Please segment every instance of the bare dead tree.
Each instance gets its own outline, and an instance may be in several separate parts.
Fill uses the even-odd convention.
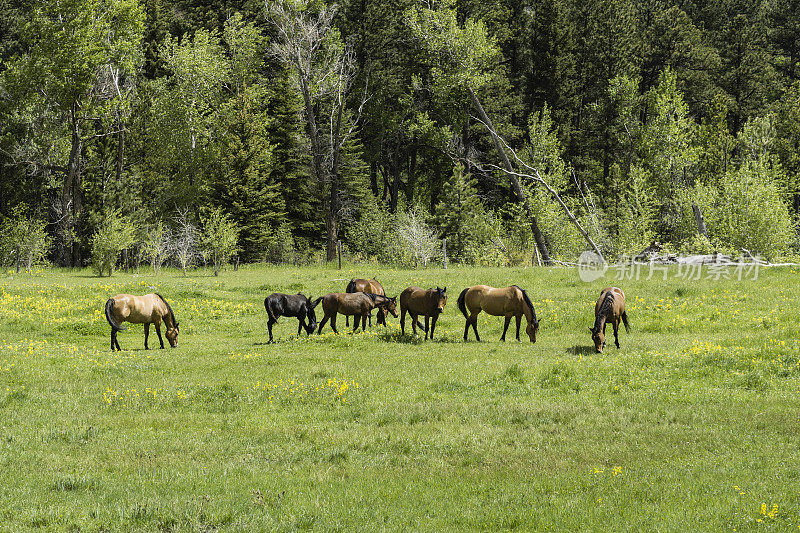
[[[569,208],[564,202],[556,190],[544,179],[541,176],[538,169],[532,166],[518,156],[517,152],[507,144],[505,140],[501,138],[489,123],[483,122],[497,143],[501,144],[500,149],[501,153],[505,154],[506,150],[511,153],[516,163],[527,172],[520,172],[514,171],[506,156],[504,156],[505,162],[504,167],[489,163],[485,166],[503,172],[513,179],[512,183],[516,183],[516,186],[520,186],[519,179],[522,178],[528,179],[542,185],[559,205],[567,217],[597,255],[604,261],[604,257],[600,249],[580,223]],[[481,168],[481,164],[473,163],[479,168]]]
[[[266,3],[267,13],[279,36],[271,46],[271,53],[292,72],[297,88],[303,99],[305,115],[312,153],[313,172],[322,193],[322,202],[327,234],[326,245],[326,256],[329,261],[335,259],[339,212],[341,150],[354,132],[366,100],[366,90],[354,118],[346,116],[346,100],[355,78],[355,63],[352,48],[335,41],[331,35],[333,18],[337,10],[337,5],[323,6],[317,11],[309,8],[310,0],[282,0]],[[323,127],[320,121],[324,113],[323,109],[327,109],[327,125]],[[343,133],[343,123],[349,121],[349,129]]]
[[[174,221],[176,225],[176,229],[173,235],[171,248],[183,272],[184,278],[188,269],[193,264],[194,260],[200,257],[198,246],[200,239],[199,231],[196,225],[192,222],[189,209],[184,207],[176,210]]]

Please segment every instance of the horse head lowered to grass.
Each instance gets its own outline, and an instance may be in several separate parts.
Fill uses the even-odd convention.
[[[616,287],[608,287],[602,290],[601,294],[596,303],[595,310],[595,322],[593,327],[589,328],[595,347],[596,353],[601,353],[605,345],[605,329],[607,321],[611,320],[615,339],[615,345],[619,350],[620,346],[618,335],[620,320],[624,323],[625,328],[629,333],[630,329],[628,318],[625,307],[625,296],[623,291]]]
[[[520,331],[521,319],[524,315],[528,323],[526,329],[531,342],[535,344],[540,321],[537,319],[534,307],[526,292],[517,285],[501,288],[494,288],[484,285],[478,285],[465,289],[459,296],[457,302],[459,308],[466,319],[464,338],[466,342],[470,325],[472,325],[476,340],[480,341],[477,329],[477,317],[482,310],[490,315],[506,317],[501,341],[505,341],[506,332],[512,318],[516,318],[516,340],[520,340]]]
[[[291,295],[280,293],[273,293],[265,299],[264,304],[268,317],[269,342],[273,343],[272,327],[281,316],[295,317],[299,319],[298,332],[298,337],[304,327],[309,336],[316,329],[317,322],[314,310],[319,301],[312,303],[312,299],[301,294]]]
[[[349,315],[354,315],[355,319],[353,332],[357,331],[360,322],[362,330],[366,328],[367,318],[374,308],[383,309],[397,318],[396,305],[396,297],[389,298],[385,296],[361,292],[354,293],[331,293],[317,299],[312,305],[316,306],[321,300],[324,315],[319,325],[318,334],[321,332],[326,323],[330,320],[331,327],[335,333],[338,333],[336,326],[336,318],[338,314]]]
[[[108,299],[105,305],[105,313],[107,320],[112,327],[111,342],[112,351],[121,349],[117,340],[117,333],[125,329],[121,324],[125,322],[144,324],[145,342],[145,349],[148,349],[149,324],[154,324],[160,343],[160,347],[164,349],[164,343],[161,334],[161,326],[162,320],[166,327],[166,336],[169,343],[174,349],[178,344],[179,324],[171,307],[161,295],[156,293],[141,296],[126,294],[119,294]]]

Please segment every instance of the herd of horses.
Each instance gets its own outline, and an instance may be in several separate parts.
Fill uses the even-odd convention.
[[[387,297],[383,286],[374,279],[351,279],[343,293],[330,293],[316,299],[300,294],[273,293],[264,300],[270,343],[274,342],[272,328],[281,316],[298,318],[298,336],[304,328],[307,334],[320,333],[329,321],[333,332],[338,333],[336,325],[338,314],[345,315],[347,327],[351,315],[354,321],[353,333],[366,329],[373,310],[377,310],[377,324],[385,326],[387,313],[397,318],[397,297]],[[515,284],[501,289],[483,285],[476,285],[462,290],[456,303],[466,320],[463,339],[467,341],[471,325],[476,339],[480,341],[477,326],[478,315],[482,312],[495,316],[503,316],[505,320],[501,341],[505,341],[506,334],[512,319],[516,319],[516,340],[520,341],[520,327],[523,316],[527,320],[526,332],[531,342],[535,344],[540,323],[532,303],[525,290]],[[162,349],[161,323],[165,324],[167,340],[173,348],[178,346],[179,324],[171,307],[160,294],[154,293],[143,296],[120,294],[108,299],[105,305],[105,315],[112,329],[111,338],[112,351],[120,349],[116,333],[124,329],[121,324],[125,322],[144,324],[145,349],[148,349],[149,325],[154,324]],[[406,315],[410,315],[412,331],[416,336],[418,327],[425,332],[425,339],[433,339],[436,323],[447,302],[447,288],[424,288],[410,285],[399,296],[401,333],[405,334]],[[621,321],[629,332],[629,323],[625,308],[625,294],[617,286],[604,288],[595,306],[595,323],[590,329],[596,352],[601,353],[605,345],[605,329],[608,322],[612,324],[616,348],[620,347],[618,333]],[[315,309],[322,303],[323,318],[318,324]],[[424,318],[424,325],[419,321],[420,316]]]

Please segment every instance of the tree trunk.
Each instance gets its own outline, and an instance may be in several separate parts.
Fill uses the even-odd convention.
[[[74,222],[71,212],[74,208],[73,202],[74,184],[79,173],[81,149],[82,150],[79,124],[77,115],[78,107],[77,103],[72,106],[70,111],[71,145],[69,160],[61,191],[61,211],[60,215],[61,221],[61,230],[63,241],[59,252],[60,262],[63,266],[71,266],[74,259],[71,244],[66,241],[72,233]]]
[[[503,164],[509,172],[508,176],[510,180],[515,194],[517,198],[523,205],[527,215],[531,222],[531,227],[535,242],[540,252],[545,265],[551,265],[552,261],[542,234],[538,226],[537,220],[531,211],[529,201],[523,190],[517,177],[513,174],[513,168],[504,149],[497,136],[491,121],[479,100],[471,87],[466,87],[474,105],[481,119],[487,126],[496,148],[500,154]]]
[[[395,213],[397,210],[399,190],[400,175],[401,175],[399,162],[395,161],[392,166],[392,172],[393,178],[391,187],[390,208],[390,213]]]
[[[307,79],[302,74],[302,66],[298,62],[297,67],[300,74],[300,84],[305,106],[310,138],[313,152],[312,157],[314,172],[322,190],[322,197],[323,211],[326,228],[326,259],[332,262],[335,258],[335,245],[337,229],[335,225],[334,214],[332,210],[331,200],[335,193],[332,186],[330,194],[326,195],[325,187],[330,183],[324,170],[319,135],[314,108]]]
[[[117,154],[117,163],[116,174],[117,184],[119,188],[122,184],[122,177],[124,157],[125,143],[125,136],[124,127],[120,124],[120,129],[117,136],[118,137]]]
[[[417,146],[412,146],[409,158],[408,173],[408,178],[406,188],[406,193],[407,205],[412,206],[414,203],[414,196],[416,184],[417,153]]]
[[[370,179],[371,189],[374,197],[377,198],[379,193],[377,179],[377,163],[373,161],[370,165]]]
[[[708,234],[703,215],[702,214],[698,206],[693,202],[692,207],[699,233],[707,238],[708,238]]]

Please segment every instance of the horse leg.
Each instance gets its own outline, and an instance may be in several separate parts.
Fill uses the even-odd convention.
[[[346,327],[349,327],[349,315],[345,315],[346,323]]]
[[[155,323],[155,328],[159,338],[160,344],[160,348],[163,349],[165,348],[163,340],[160,329],[160,323]]]
[[[504,326],[503,333],[501,337],[501,341],[505,342],[505,338],[507,330],[510,324],[512,316],[510,315],[506,315],[505,320]]]
[[[476,315],[472,315],[471,318],[473,329],[476,337],[476,341],[480,343],[479,333],[478,335],[477,326],[477,313]]]
[[[433,340],[433,336],[435,328],[438,318],[438,314],[434,315],[431,320],[430,339]]]
[[[516,316],[516,340],[520,342],[520,335],[521,315]]]
[[[320,334],[324,326],[328,320],[329,319],[328,315],[324,315],[322,320],[319,325],[319,327],[317,333]]]
[[[468,335],[470,323],[470,318],[468,317],[467,316],[465,324],[464,337],[464,338],[465,343],[468,339]]]
[[[430,326],[430,317],[429,315],[425,315],[425,324],[426,334],[425,339],[427,340],[429,336]]]
[[[268,319],[268,323],[267,323],[269,334],[269,343],[272,343],[273,341],[272,326],[278,321],[271,316],[269,316]]]
[[[412,325],[412,329],[413,335],[417,336],[417,323],[418,315],[415,314],[410,312],[411,319]]]
[[[615,339],[615,344],[618,349],[620,348],[620,345],[618,337],[619,322],[619,318],[615,318],[612,323]]]
[[[305,320],[305,313],[302,313],[298,315],[298,331],[297,336],[300,337]]]
[[[331,327],[335,334],[338,334],[338,331],[336,327],[336,323],[337,313],[334,313],[331,318]],[[346,315],[345,315],[346,317],[348,316]]]
[[[369,326],[370,328],[372,327],[371,318],[372,318],[371,311],[368,315],[369,322]],[[366,329],[363,326],[362,325],[362,330]],[[380,312],[379,310],[378,312]]]
[[[145,325],[144,323],[144,342],[145,350],[148,350],[148,341],[150,324],[146,323]]]
[[[354,315],[354,325],[352,333],[354,334],[358,331],[359,326],[362,322],[366,325],[366,319],[365,315]],[[362,332],[364,330],[363,326],[362,328]]]
[[[362,332],[367,330],[364,328],[366,328],[367,322],[366,318],[362,318]]]
[[[401,335],[405,335],[404,331],[405,321],[405,314],[406,316],[407,309],[401,307],[401,314],[400,318],[401,328]]]

